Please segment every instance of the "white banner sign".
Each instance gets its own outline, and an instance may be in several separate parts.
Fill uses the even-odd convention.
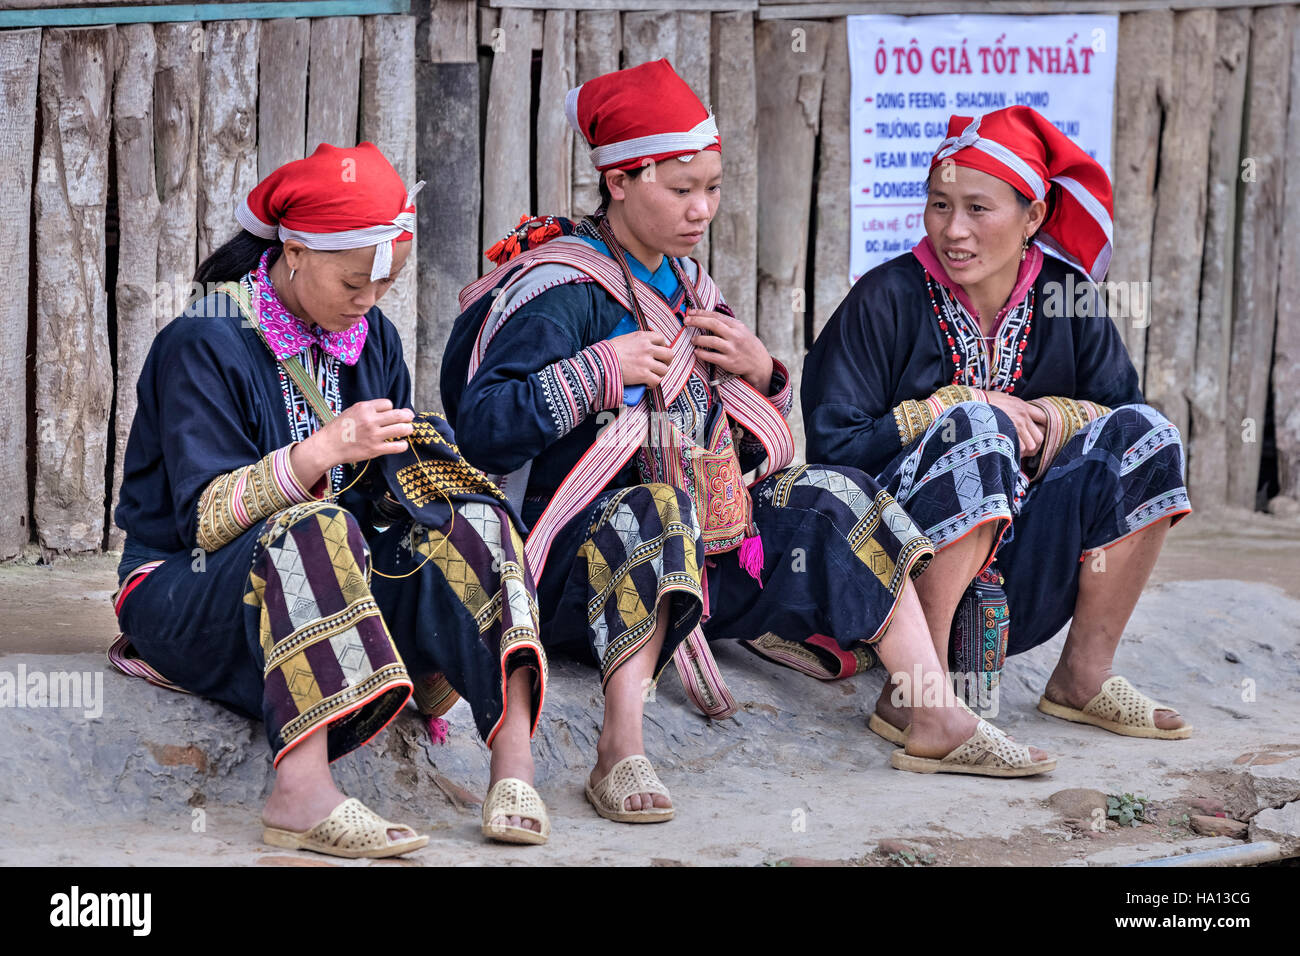
[[[873,16],[848,17],[848,37],[851,72],[851,233],[850,275],[853,282],[870,269],[905,252],[924,237],[925,185],[931,158],[946,133],[949,115],[977,116],[1012,105],[1029,105],[1066,133],[1110,173],[1117,16]]]

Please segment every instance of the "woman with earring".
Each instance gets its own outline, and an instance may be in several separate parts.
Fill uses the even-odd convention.
[[[676,806],[643,750],[642,726],[645,692],[682,645],[692,648],[687,667],[710,666],[696,639],[754,641],[771,630],[796,647],[822,637],[833,661],[856,665],[854,650],[866,645],[891,671],[943,680],[910,580],[925,564],[931,546],[886,492],[854,467],[788,466],[794,450],[784,418],[792,402],[788,376],[750,329],[736,318],[702,265],[690,257],[722,201],[721,141],[714,118],[665,59],[591,79],[568,94],[565,114],[588,145],[602,181],[602,206],[575,226],[552,218],[528,220],[488,253],[500,265],[461,293],[462,314],[449,337],[441,381],[445,408],[470,462],[503,480],[505,494],[522,501],[530,568],[537,574],[543,640],[550,652],[576,656],[598,668],[605,709],[585,794],[599,815],[622,823],[654,823],[672,819]],[[908,756],[918,769],[1016,776],[1050,771],[1056,762],[1006,737],[958,705],[948,685],[918,705]],[[748,486],[743,476],[753,468],[760,479]]]
[[[506,842],[545,843],[549,829],[545,808],[533,788],[529,742],[543,695],[546,661],[536,635],[535,602],[518,531],[487,481],[460,459],[446,424],[412,413],[410,381],[396,329],[376,306],[410,256],[415,197],[376,146],[366,143],[345,150],[328,145],[273,172],[251,192],[236,214],[243,230],[200,265],[197,281],[210,290],[157,335],[142,371],[116,520],[126,533],[115,608],[124,633],[112,657],[126,672],[204,696],[265,722],[276,781],[262,812],[266,843],[347,857],[387,857],[415,851],[429,840],[407,826],[388,822],[335,788],[328,763],[362,746],[390,722],[414,691],[425,713],[440,714],[460,695],[466,698],[491,755],[491,786],[484,808],[483,834]],[[427,490],[447,505],[416,508],[400,484],[374,480],[403,456],[417,458],[420,444],[439,449],[437,479]],[[428,525],[411,515],[436,515]]]
[[[1103,168],[1038,112],[1018,105],[975,118],[954,116],[930,166],[924,238],[913,250],[874,269],[860,279],[833,315],[806,359],[802,395],[810,458],[860,467],[884,484],[932,539],[939,552],[916,586],[941,660],[955,660],[949,637],[960,637],[959,604],[980,600],[973,588],[1002,584],[1009,618],[978,635],[974,666],[993,682],[1004,658],[1046,642],[1073,619],[1063,652],[1038,705],[1043,713],[1131,736],[1171,739],[1188,737],[1192,727],[1112,672],[1113,654],[1170,526],[1191,511],[1183,481],[1184,455],[1177,429],[1142,399],[1138,378],[1095,282],[1103,280],[1111,255],[1111,185]],[[901,743],[911,715],[882,695],[871,724],[883,736]]]

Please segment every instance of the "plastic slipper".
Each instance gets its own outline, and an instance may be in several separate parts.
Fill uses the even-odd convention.
[[[492,785],[483,806],[483,819],[481,831],[488,838],[506,843],[539,845],[548,842],[550,831],[549,818],[546,807],[536,790],[529,784],[517,778],[503,778]],[[505,817],[518,816],[538,821],[541,827],[540,832],[507,824],[491,824],[493,817]]]
[[[891,765],[897,769],[923,773],[945,772],[1000,777],[1017,777],[1034,775],[1054,770],[1058,761],[1054,758],[1037,762],[1032,760],[1027,746],[1014,742],[1003,732],[985,720],[980,720],[974,732],[968,739],[942,758],[928,758],[911,755],[900,749],[891,754]]]
[[[887,741],[898,746],[902,746],[906,744],[908,730],[910,726],[901,730],[882,718],[874,711],[868,718],[868,728],[873,732]]]
[[[1177,714],[1173,709],[1158,703],[1137,690],[1124,677],[1117,675],[1109,678],[1102,685],[1101,691],[1081,710],[1062,705],[1041,697],[1037,707],[1040,712],[1069,721],[1087,724],[1121,735],[1143,738],[1162,739],[1185,739],[1191,735],[1193,728],[1189,724],[1175,729],[1161,729],[1155,723],[1154,716],[1155,710],[1169,710]]]
[[[644,755],[632,755],[615,764],[608,775],[593,787],[589,782],[585,788],[586,796],[598,813],[604,818],[623,823],[654,823],[665,822],[674,818],[674,808],[653,808],[632,811],[625,809],[625,799],[635,794],[648,793],[669,796],[669,792],[659,779],[653,767]]]
[[[886,721],[878,712],[873,712],[868,718],[868,728],[873,732],[887,741],[898,746],[905,746],[910,726],[900,729]],[[973,716],[979,717],[962,699],[956,698],[956,704]]]
[[[335,808],[325,820],[306,831],[295,831],[264,825],[263,841],[270,846],[295,850],[309,850],[329,855],[352,859],[361,858],[383,858],[401,855],[425,846],[430,838],[419,835],[409,826],[388,821],[372,811],[357,799],[349,798]],[[407,839],[392,841],[387,834],[389,830],[405,831],[411,835]]]

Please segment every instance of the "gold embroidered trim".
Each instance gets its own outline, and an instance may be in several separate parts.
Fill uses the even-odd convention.
[[[949,385],[939,388],[930,398],[923,400],[908,400],[899,404],[893,411],[900,439],[900,446],[906,446],[926,431],[944,409],[966,402],[986,400],[984,392],[965,385]]]
[[[206,551],[215,551],[239,537],[242,533],[268,517],[296,503],[313,500],[311,494],[300,485],[289,464],[289,450],[292,445],[273,452],[253,464],[219,476],[211,481],[202,492],[197,507],[198,516],[196,537],[198,546]]]

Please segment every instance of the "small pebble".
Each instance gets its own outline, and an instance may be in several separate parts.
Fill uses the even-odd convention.
[[[1224,656],[1227,662],[1236,663],[1240,663],[1240,659],[1234,652],[1230,651],[1226,651]]]

